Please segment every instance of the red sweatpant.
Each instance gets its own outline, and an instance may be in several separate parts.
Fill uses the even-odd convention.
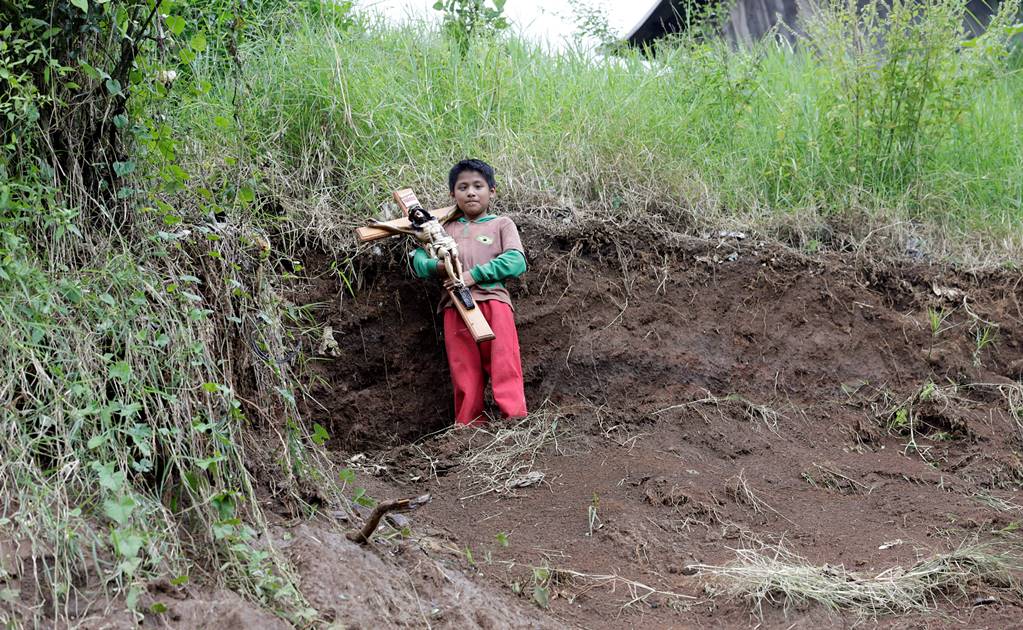
[[[507,304],[497,300],[477,301],[477,306],[488,321],[496,339],[477,344],[454,307],[444,309],[444,339],[454,392],[455,422],[461,425],[476,424],[483,414],[485,378],[489,375],[495,400],[504,418],[521,418],[527,415],[518,338],[512,308]]]

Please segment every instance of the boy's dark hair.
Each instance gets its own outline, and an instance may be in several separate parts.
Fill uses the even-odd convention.
[[[483,176],[491,189],[496,189],[496,185],[495,172],[492,166],[478,159],[466,159],[458,162],[451,169],[448,177],[449,191],[454,193],[455,184],[459,175],[464,172],[469,171],[477,172]]]

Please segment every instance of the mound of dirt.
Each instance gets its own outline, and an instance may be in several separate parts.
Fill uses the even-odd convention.
[[[852,253],[807,255],[778,245],[734,236],[701,240],[642,227],[549,225],[518,217],[531,270],[512,286],[529,402],[554,430],[538,443],[497,420],[483,432],[446,432],[452,412],[435,286],[410,278],[403,243],[384,243],[356,259],[360,287],[354,298],[327,274],[295,290],[293,301],[327,303],[323,320],[339,343],[334,355],[310,361],[306,417],[327,427],[339,461],[351,462],[373,497],[411,496],[430,491],[435,500],[409,521],[410,546],[427,550],[439,536],[450,553],[439,563],[462,580],[479,583],[556,624],[587,627],[737,626],[751,624],[809,627],[859,620],[856,611],[829,612],[821,605],[789,609],[765,604],[753,618],[754,601],[722,599],[706,577],[685,569],[692,564],[730,562],[739,548],[764,541],[783,544],[812,563],[876,574],[973,541],[998,541],[1018,550],[1023,509],[1017,495],[1023,481],[1020,366],[1023,362],[1020,273],[1012,270],[972,271],[912,261],[872,260]],[[906,616],[884,622],[894,627],[953,624],[1006,626],[1023,616],[1019,592],[975,580],[960,592],[932,595],[947,618]],[[415,611],[426,610],[407,592],[387,592],[381,620],[416,625]],[[493,483],[497,462],[532,474],[527,483]],[[459,627],[518,627],[524,623],[466,615]],[[334,559],[309,562],[302,575],[331,573]],[[310,254],[307,267],[328,266],[326,258]],[[338,605],[333,612],[342,621],[355,614]]]

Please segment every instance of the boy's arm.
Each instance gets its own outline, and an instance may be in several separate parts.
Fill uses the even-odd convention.
[[[425,250],[421,248],[417,248],[414,254],[412,264],[415,276],[421,279],[425,279],[437,275],[439,265],[440,261],[429,256]]]
[[[479,284],[485,284],[499,282],[509,278],[517,277],[523,274],[527,269],[526,258],[521,250],[507,250],[487,263],[473,267],[470,271],[473,280]]]

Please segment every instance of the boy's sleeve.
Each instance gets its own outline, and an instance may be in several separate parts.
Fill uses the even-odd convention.
[[[438,260],[430,257],[425,250],[418,247],[415,251],[412,262],[414,274],[419,278],[424,279],[432,277],[436,272],[439,262]]]
[[[519,233],[515,224],[512,220],[506,218],[500,227],[500,232],[502,252],[506,252],[510,250],[517,250],[524,253],[524,250]]]
[[[508,278],[518,277],[527,270],[525,255],[519,250],[507,250],[486,264],[474,266],[470,272],[474,280],[479,284],[488,284],[502,281]]]

